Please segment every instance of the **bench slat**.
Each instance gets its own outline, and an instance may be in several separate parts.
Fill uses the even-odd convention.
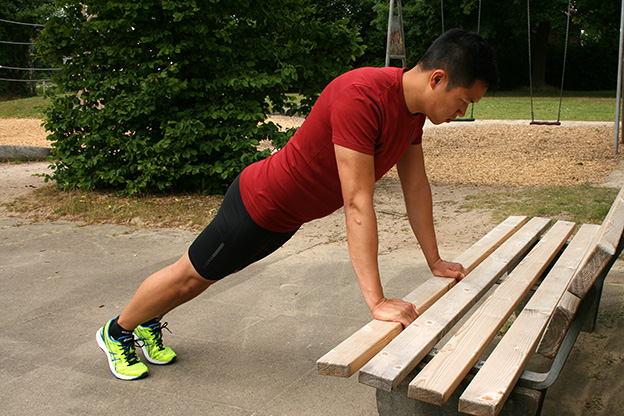
[[[599,227],[595,225],[583,225],[573,238],[570,244],[558,260],[525,307],[488,359],[461,396],[459,403],[459,411],[470,414],[489,415],[498,414],[525,367],[531,354],[534,350],[549,319],[580,263],[594,236],[598,234]]]
[[[524,225],[528,222],[528,216],[510,216],[493,229],[463,253],[458,256],[455,261],[462,264],[470,272],[476,267],[514,234]]]
[[[405,377],[444,335],[448,329],[457,322],[460,318],[504,273],[510,264],[515,264],[530,248],[546,230],[551,221],[544,218],[533,218],[523,227],[477,267],[472,273],[457,284],[417,319],[361,369],[359,376],[360,382],[385,391],[390,391],[400,383]]]
[[[568,289],[569,292],[581,299],[583,299],[601,272],[615,254],[616,249],[624,231],[624,186],[620,191],[603,222],[598,236],[597,236],[589,254],[585,258],[579,271],[574,277]]]
[[[358,370],[403,330],[401,323],[373,320],[322,357],[317,362],[317,370],[319,374],[343,377],[349,377]],[[528,221],[527,216],[513,216],[508,218],[491,231],[458,257],[454,260],[461,263],[470,272],[489,255]],[[442,278],[434,276],[426,281],[415,290],[407,295],[403,300],[413,303],[421,314],[426,310],[456,283],[455,279]]]
[[[568,330],[581,304],[581,300],[570,292],[566,291],[563,295],[550,319],[537,349],[538,353],[548,358],[554,358],[562,344]]]
[[[559,220],[502,283],[474,313],[409,385],[408,397],[442,406],[449,398],[496,335],[497,332],[520,303],[561,250],[574,230],[574,223]]]

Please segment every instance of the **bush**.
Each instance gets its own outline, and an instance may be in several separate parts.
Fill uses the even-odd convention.
[[[362,50],[357,43],[357,31],[349,28],[342,22],[325,21],[313,6],[291,0],[236,1],[226,0],[148,0],[137,2],[92,0],[83,2],[67,1],[62,4],[62,12],[47,23],[38,43],[41,56],[62,68],[55,80],[58,87],[52,94],[53,102],[46,114],[45,126],[51,132],[54,161],[52,178],[62,188],[113,188],[125,193],[187,189],[213,193],[221,193],[245,166],[267,156],[267,151],[257,151],[258,140],[266,139],[284,142],[287,134],[264,120],[272,110],[293,106],[285,92],[300,93],[304,112],[308,109],[317,94],[331,78],[347,70]]]

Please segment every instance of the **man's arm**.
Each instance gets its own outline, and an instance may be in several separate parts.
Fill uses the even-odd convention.
[[[397,164],[397,168],[401,182],[410,224],[421,247],[429,267],[435,276],[450,277],[458,279],[462,279],[467,273],[461,264],[457,263],[447,262],[441,259],[439,254],[433,220],[433,207],[431,191],[425,169],[424,158],[421,144],[411,146]]]
[[[350,258],[366,303],[375,319],[400,322],[405,326],[409,325],[418,315],[414,305],[398,299],[385,299],[380,279],[378,264],[378,244],[377,223],[373,203],[373,197],[375,185],[374,164],[373,156],[335,145],[335,151],[343,198]]]

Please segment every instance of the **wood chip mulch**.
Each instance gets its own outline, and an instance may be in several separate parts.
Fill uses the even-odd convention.
[[[492,121],[478,120],[474,122],[456,122],[439,126],[425,125],[423,144],[429,178],[433,182],[457,185],[465,184],[499,186],[527,186],[601,184],[610,173],[622,165],[624,145],[620,146],[619,155],[613,155],[614,124],[606,122],[562,122],[562,126],[543,126],[529,125],[529,121]],[[41,121],[34,119],[0,119],[0,145],[16,145],[49,146]],[[299,125],[304,119],[275,116],[270,119],[285,128]]]

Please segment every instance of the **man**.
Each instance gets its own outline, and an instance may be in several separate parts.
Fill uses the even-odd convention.
[[[304,222],[328,215],[344,205],[350,258],[365,301],[375,319],[400,322],[406,327],[419,315],[414,305],[401,300],[385,298],[379,276],[377,247],[378,238],[373,196],[376,181],[396,164],[400,178],[410,224],[434,275],[462,280],[466,273],[462,265],[441,260],[438,250],[433,223],[431,190],[426,176],[421,143],[423,125],[427,116],[436,125],[464,115],[469,104],[480,100],[488,88],[497,86],[498,74],[491,49],[479,35],[455,29],[444,34],[434,42],[414,68],[407,71],[402,68],[361,68],[342,75],[330,83],[320,96],[309,116],[287,145],[275,154],[246,168],[228,190],[218,214],[177,262],[151,275],[140,286],[131,301],[118,318],[111,320],[96,333],[97,342],[106,353],[111,371],[119,379],[138,379],[148,375],[148,368],[137,358],[133,339],[138,338],[147,361],[156,364],[169,364],[176,360],[175,352],[163,345],[160,319],[168,312],[198,295],[218,280],[270,254],[286,242]]]

